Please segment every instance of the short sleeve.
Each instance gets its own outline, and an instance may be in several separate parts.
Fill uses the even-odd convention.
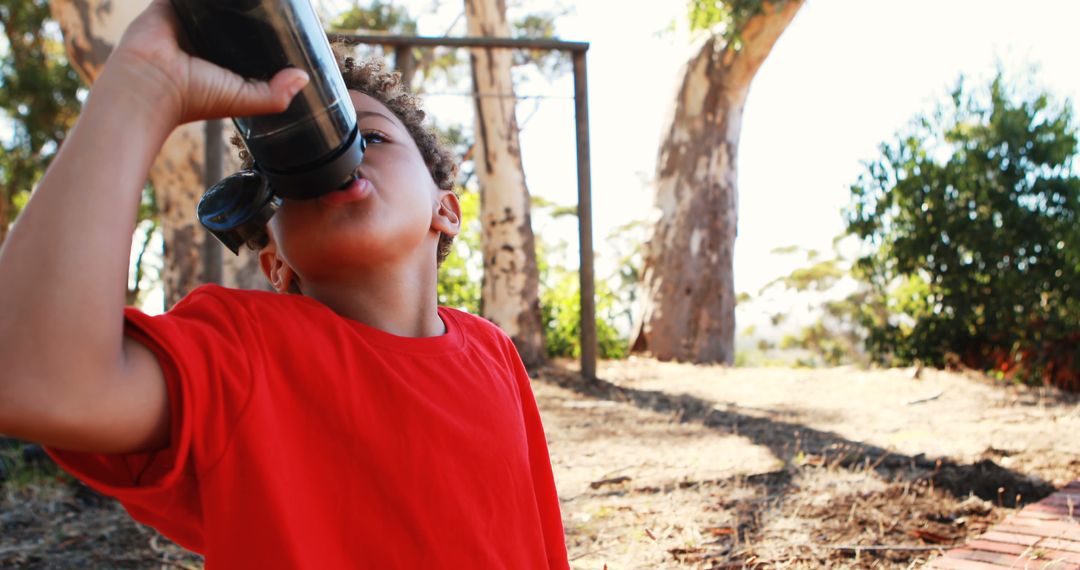
[[[528,453],[535,495],[540,516],[549,568],[563,570],[569,567],[559,500],[553,474],[546,437],[539,411],[528,374],[512,342],[508,337],[505,337],[505,352],[514,375],[520,395],[523,417],[528,445]]]
[[[171,539],[192,550],[200,551],[202,544],[202,509],[197,479],[220,459],[234,430],[250,399],[254,374],[249,356],[249,346],[255,339],[247,309],[223,288],[207,286],[195,290],[166,314],[153,317],[133,308],[125,309],[125,334],[150,349],[156,356],[167,385],[171,425],[169,446],[156,452],[125,455],[90,454],[53,449],[47,450],[61,467],[100,492],[117,498],[135,519],[154,527]]]

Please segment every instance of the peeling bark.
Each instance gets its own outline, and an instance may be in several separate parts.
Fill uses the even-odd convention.
[[[481,305],[482,315],[499,326],[512,338],[525,364],[534,368],[546,359],[538,291],[538,273],[531,222],[530,201],[522,165],[515,112],[515,98],[499,96],[514,93],[511,73],[512,55],[509,50],[475,49],[471,53],[471,65],[474,84],[476,112],[476,152],[474,160],[481,193],[482,246],[484,269]],[[500,0],[465,0],[468,36],[509,37],[510,33],[505,14],[505,3]]]
[[[708,39],[686,65],[671,119],[657,157],[655,206],[659,215],[646,249],[642,283],[642,310],[635,324],[632,350],[650,353],[658,359],[730,364],[734,363],[735,303],[733,258],[737,219],[737,152],[745,101],[751,81],[779,37],[803,4],[801,0],[789,2],[778,10],[767,4],[761,14],[749,20],[742,31],[742,47],[737,51],[715,36]]]
[[[196,206],[204,190],[203,177],[205,153],[205,130],[202,123],[193,123],[177,128],[166,142],[151,169],[149,176],[157,192],[165,250],[163,278],[167,306],[171,306],[191,290],[204,282],[201,253],[204,240],[213,238],[197,224]],[[67,52],[73,66],[88,85],[98,77],[109,54],[130,22],[150,3],[146,0],[119,2],[107,0],[53,0],[50,5],[52,15],[61,27]],[[255,256],[243,249],[239,257],[225,256],[224,281],[227,286],[258,289],[267,289]],[[223,134],[225,154],[224,171],[229,172],[239,169],[239,160],[228,141],[231,131],[228,127]]]

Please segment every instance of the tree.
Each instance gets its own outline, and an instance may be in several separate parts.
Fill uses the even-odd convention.
[[[501,327],[512,338],[525,365],[533,367],[545,361],[545,346],[538,288],[538,275],[534,237],[531,224],[530,201],[521,160],[512,75],[512,54],[508,50],[472,49],[471,56],[476,112],[476,148],[474,164],[481,191],[481,212],[484,273],[482,292],[482,315]],[[510,37],[510,31],[505,12],[505,3],[494,0],[465,0],[469,36]]]
[[[961,80],[949,99],[932,113],[918,117],[894,142],[881,145],[881,156],[869,164],[854,186],[847,214],[849,231],[871,248],[855,265],[881,298],[885,299],[891,317],[867,321],[869,351],[881,360],[903,364],[917,360],[939,367],[957,359],[965,365],[1080,389],[1080,354],[1077,349],[1080,332],[1080,183],[1072,163],[1079,145],[1070,107],[1055,102],[1050,95],[1032,87],[1011,88],[1000,71],[988,85],[973,89]]]
[[[633,338],[632,350],[647,352],[662,360],[734,363],[735,305],[733,254],[737,217],[737,151],[744,106],[751,81],[774,45],[802,5],[803,0],[691,0],[690,7],[691,29],[708,31],[708,36],[686,65],[669,124],[661,142],[656,169],[656,205],[661,213],[646,248],[642,278],[642,308]]]
[[[0,6],[0,24],[5,42],[0,47],[0,121],[10,128],[10,134],[0,138],[0,245],[5,240],[8,228],[63,142],[67,132],[73,125],[81,107],[79,96],[80,83],[78,77],[68,63],[58,34],[48,29],[49,10],[45,0],[22,0],[7,2]]]
[[[839,245],[844,236],[840,236],[833,242],[834,256],[823,258],[818,251],[791,246],[774,249],[771,253],[775,255],[804,254],[808,264],[766,284],[758,293],[762,296],[773,291],[807,300],[806,309],[817,319],[800,327],[796,332],[783,335],[778,346],[781,350],[798,349],[806,351],[807,355],[799,358],[796,364],[814,366],[820,365],[835,366],[852,363],[865,367],[869,361],[864,349],[867,333],[862,323],[884,318],[885,308],[881,300],[865,282],[854,278],[850,258],[841,253]],[[773,325],[777,326],[787,321],[789,314],[779,313],[772,317]],[[749,294],[741,293],[740,302],[752,300]]]
[[[208,268],[204,262],[207,247],[218,247],[211,236],[198,225],[195,212],[198,201],[205,189],[204,170],[206,135],[206,124],[193,123],[177,128],[166,142],[150,173],[161,215],[160,223],[164,244],[165,262],[162,271],[167,306],[171,306],[195,287],[207,281]],[[148,5],[149,1],[113,2],[106,0],[51,0],[52,14],[63,32],[64,42],[70,61],[84,81],[90,86],[100,73],[109,54],[130,21]],[[243,249],[240,256],[224,256],[223,281],[226,285],[243,288],[266,288],[255,256]],[[231,136],[230,129],[221,129],[224,169],[228,172],[239,168],[239,161],[226,139]]]
[[[417,35],[417,22],[404,7],[376,0],[365,6],[358,1],[354,0],[352,5],[334,16],[331,22],[331,27],[336,30],[344,30],[352,32],[373,32],[397,35]],[[402,82],[407,86],[412,86],[417,68],[417,49],[403,47],[394,50],[394,67],[402,76]],[[424,61],[419,66],[426,67],[430,66],[434,50],[427,50]],[[382,46],[385,52],[387,46]]]

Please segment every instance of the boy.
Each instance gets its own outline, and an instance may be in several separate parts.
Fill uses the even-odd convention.
[[[82,115],[0,252],[0,432],[46,444],[62,466],[123,503],[130,513],[188,548],[205,553],[207,568],[568,568],[562,526],[543,430],[524,368],[508,338],[485,320],[436,306],[437,260],[460,227],[460,208],[452,190],[453,164],[420,123],[423,114],[379,65],[346,66],[344,73],[368,149],[353,186],[312,201],[286,201],[273,219],[258,258],[276,294],[201,287],[164,316],[152,318],[122,305],[128,255],[139,194],[151,162],[172,128],[189,120],[280,112],[308,80],[301,70],[284,70],[267,83],[251,83],[183,52],[177,45],[177,23],[168,0],[156,0],[127,30],[93,89]]]

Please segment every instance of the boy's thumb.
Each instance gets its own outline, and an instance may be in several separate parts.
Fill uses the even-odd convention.
[[[308,73],[303,70],[295,68],[287,68],[278,72],[271,80],[268,84],[273,95],[273,99],[281,106],[274,112],[284,111],[288,107],[292,100],[308,83],[310,79]]]
[[[287,68],[277,72],[269,82],[244,80],[237,75],[222,69],[226,85],[222,91],[224,107],[215,109],[210,114],[228,116],[249,116],[279,113],[287,109],[292,99],[309,83],[309,76],[303,69]]]

